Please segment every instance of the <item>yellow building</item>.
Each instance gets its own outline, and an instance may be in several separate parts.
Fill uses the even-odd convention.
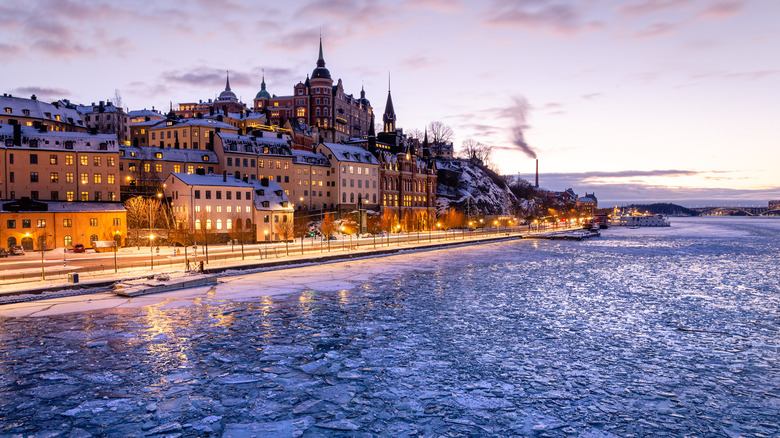
[[[19,200],[4,202],[0,211],[0,245],[21,245],[27,250],[53,249],[60,247],[71,248],[77,244],[82,244],[86,247],[92,247],[92,242],[116,240],[121,247],[127,235],[126,210],[118,203],[34,201],[26,198]]]

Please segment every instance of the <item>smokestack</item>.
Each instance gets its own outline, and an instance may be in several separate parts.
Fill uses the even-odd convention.
[[[227,171],[225,170],[223,170],[223,182],[226,182],[227,175]]]
[[[536,164],[535,183],[535,188],[538,188],[539,186],[539,172],[538,159],[536,159]]]

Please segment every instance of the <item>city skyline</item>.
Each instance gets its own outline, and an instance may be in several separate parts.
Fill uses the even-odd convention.
[[[601,201],[722,199],[736,202],[779,198],[780,149],[775,143],[780,134],[771,117],[780,111],[780,63],[775,55],[780,34],[773,23],[780,6],[758,1],[560,1],[494,2],[422,0],[374,3],[360,0],[297,2],[272,7],[232,2],[189,1],[186,11],[173,2],[142,2],[130,7],[109,2],[47,1],[0,4],[5,21],[0,25],[0,54],[13,61],[3,66],[4,92],[49,101],[65,98],[85,104],[114,98],[115,89],[121,93],[123,106],[131,110],[153,107],[166,112],[168,105],[213,98],[223,89],[227,70],[233,91],[250,107],[264,73],[269,93],[287,96],[315,65],[320,34],[323,40],[324,58],[335,80],[343,79],[346,92],[357,96],[364,87],[378,117],[383,112],[389,77],[399,128],[422,130],[428,122],[440,121],[454,128],[456,150],[469,138],[494,146],[494,161],[503,173],[531,176],[535,161],[513,144],[516,125],[525,125],[524,138],[539,157],[542,186],[556,191],[571,186],[579,193],[595,192]],[[525,120],[520,115],[523,99],[528,103]]]

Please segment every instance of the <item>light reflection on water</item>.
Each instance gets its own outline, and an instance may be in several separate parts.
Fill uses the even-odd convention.
[[[24,391],[36,377],[24,377],[28,368],[38,372],[58,367],[65,373],[76,374],[62,364],[81,364],[78,372],[134,370],[134,380],[127,379],[122,389],[143,400],[145,388],[171,389],[171,383],[198,378],[198,391],[218,399],[228,395],[215,376],[256,369],[270,346],[330,348],[345,360],[337,365],[375,371],[382,379],[372,379],[358,390],[361,402],[349,416],[367,410],[394,411],[374,394],[396,393],[422,406],[432,402],[418,397],[425,391],[437,391],[436,408],[450,409],[449,414],[483,424],[486,410],[451,401],[470,387],[492,387],[490,397],[504,396],[512,408],[490,412],[491,419],[507,412],[560,421],[581,432],[589,422],[616,425],[619,436],[631,433],[646,435],[659,429],[636,423],[641,419],[672,425],[678,422],[701,436],[708,432],[709,417],[740,425],[776,421],[780,348],[780,246],[778,221],[718,218],[681,220],[669,229],[607,230],[601,238],[580,242],[530,240],[406,256],[411,261],[396,276],[333,292],[308,291],[289,297],[262,297],[248,303],[199,299],[190,307],[168,308],[165,303],[144,308],[68,315],[49,318],[0,320],[2,370],[0,385],[10,404],[0,406],[0,413],[11,421],[17,417],[4,407],[31,401]],[[83,343],[93,338],[110,341],[105,349],[86,348]],[[288,407],[299,402],[302,395],[283,391]],[[415,370],[400,381],[391,374],[399,367]],[[314,357],[284,359],[292,369]],[[226,421],[243,422],[243,415],[226,413]],[[367,352],[388,351],[374,361]],[[685,420],[669,420],[669,411]],[[756,432],[778,431],[768,426]],[[329,376],[328,386],[339,380]]]

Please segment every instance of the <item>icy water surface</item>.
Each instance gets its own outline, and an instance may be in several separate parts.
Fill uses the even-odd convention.
[[[283,297],[261,297],[267,289],[258,283],[255,298],[211,299],[215,291],[180,307],[155,306],[34,318],[0,318],[0,436],[254,436],[267,437],[368,436],[711,437],[780,437],[780,219],[674,219],[672,229],[610,229],[600,238],[582,242],[530,240],[329,265],[332,271],[358,269],[382,274],[339,291],[307,291]]]

